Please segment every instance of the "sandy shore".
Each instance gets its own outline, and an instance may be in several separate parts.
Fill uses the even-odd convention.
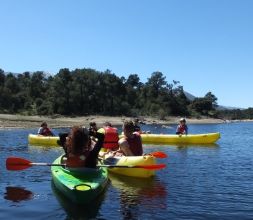
[[[46,121],[51,128],[68,127],[72,127],[73,125],[77,125],[88,126],[91,121],[96,122],[98,126],[101,126],[104,122],[108,121],[115,125],[122,125],[122,121],[129,119],[134,119],[128,117],[120,116],[116,117],[104,116],[93,115],[89,116],[75,117],[70,117],[56,116],[52,117],[38,116],[26,116],[18,115],[4,114],[0,114],[0,129],[17,128],[37,128],[40,126],[41,122]],[[173,124],[177,124],[180,118],[181,117],[169,117],[164,120],[159,120],[155,118],[145,117],[139,117],[143,123],[148,124],[161,124],[166,126]],[[187,118],[187,124],[205,124],[220,123],[224,123],[224,120],[208,118],[195,119],[191,118]]]

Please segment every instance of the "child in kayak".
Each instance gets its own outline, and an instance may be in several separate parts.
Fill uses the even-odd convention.
[[[66,155],[67,157],[66,162],[66,166],[69,167],[73,168],[80,167],[84,167],[95,168],[97,163],[98,155],[99,152],[103,145],[104,138],[104,134],[102,134],[98,132],[91,134],[96,137],[97,141],[95,142],[90,139],[90,133],[87,128],[80,127],[78,126],[74,126],[66,138],[64,143],[62,140],[61,144],[66,150]]]
[[[176,134],[182,135],[183,134],[187,135],[188,133],[188,125],[187,127],[185,118],[181,118],[180,120],[180,124],[178,125],[176,130]]]
[[[38,135],[49,136],[54,136],[54,135],[51,129],[49,128],[48,127],[46,122],[43,122],[40,127],[38,131]]]

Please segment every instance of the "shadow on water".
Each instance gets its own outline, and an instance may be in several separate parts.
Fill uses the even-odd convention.
[[[51,186],[53,193],[57,199],[59,203],[65,211],[67,215],[67,218],[65,219],[76,219],[80,220],[85,219],[95,219],[97,216],[99,212],[100,207],[103,201],[104,201],[106,189],[105,190],[100,196],[96,198],[96,200],[88,204],[83,205],[74,203],[64,196],[55,186],[52,180],[51,182]]]
[[[24,189],[26,188],[20,187],[16,187],[8,186],[7,188],[6,186],[6,191],[4,195],[4,199],[9,200],[15,202],[20,202],[26,200],[31,200],[33,197],[33,193],[31,191]]]
[[[124,219],[139,219],[139,213],[147,209],[152,210],[167,209],[167,200],[168,192],[165,185],[158,179],[154,177],[152,178],[135,178],[123,176],[115,174],[109,174],[109,178],[111,182],[111,184],[115,189],[119,191],[120,211]]]

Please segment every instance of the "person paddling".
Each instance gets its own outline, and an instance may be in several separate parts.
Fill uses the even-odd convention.
[[[51,129],[49,128],[48,127],[47,123],[45,122],[43,122],[40,127],[38,131],[38,135],[49,136],[54,136],[54,135]]]

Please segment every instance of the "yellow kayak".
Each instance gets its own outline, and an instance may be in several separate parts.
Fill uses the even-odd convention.
[[[166,135],[162,134],[141,134],[142,142],[144,144],[212,144],[216,142],[220,137],[220,133],[208,133],[204,134],[196,134],[180,135],[176,135],[170,134]]]
[[[31,134],[29,134],[28,137],[28,143],[31,145],[35,145],[52,146],[59,146],[57,142],[59,140],[59,136],[46,136]]]
[[[132,166],[141,165],[155,165],[156,163],[156,159],[154,156],[148,155],[144,155],[146,156],[131,156],[113,157],[109,157],[103,160],[104,165],[105,164],[112,165],[118,165],[127,166],[134,165]],[[107,170],[111,173],[114,173],[126,176],[135,177],[147,178],[155,175],[155,171],[153,170],[138,168],[110,168]]]

